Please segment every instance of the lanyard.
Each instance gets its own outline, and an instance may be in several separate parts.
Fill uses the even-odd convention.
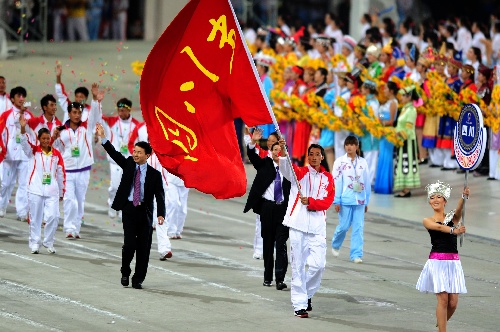
[[[309,197],[312,197],[312,192],[313,186],[311,178],[310,171],[308,175],[309,177]],[[316,199],[319,195],[319,194],[322,182],[322,177],[320,174],[320,182],[318,187],[318,191],[316,195]]]
[[[122,127],[121,123],[122,119],[121,121],[120,117],[118,121],[120,133],[120,137],[122,141],[123,142],[124,142],[123,137]],[[129,129],[128,140],[126,142],[128,143],[130,140],[132,130],[131,129],[132,122],[130,122]]]
[[[74,131],[70,128],[68,128],[68,132],[69,136],[70,144],[73,145],[72,140],[72,133],[70,132]],[[77,131],[76,132],[76,145],[78,146],[79,135],[80,129],[81,127],[79,126]]]
[[[45,169],[44,160],[44,155],[45,155],[43,151],[43,149],[41,153],[42,168],[44,173],[47,173]],[[49,172],[52,173],[52,165],[53,161],[52,154],[50,155],[50,159],[51,159]]]
[[[354,169],[355,176],[355,180],[357,180],[357,171],[356,171],[357,169],[358,157],[353,158],[355,159],[356,163],[353,162],[351,158],[351,163]]]

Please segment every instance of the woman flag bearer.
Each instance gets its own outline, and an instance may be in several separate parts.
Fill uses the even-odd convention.
[[[28,201],[29,205],[30,225],[29,245],[32,253],[39,254],[40,242],[52,254],[56,252],[53,245],[59,218],[59,201],[62,201],[65,189],[65,181],[66,175],[62,156],[58,150],[52,148],[50,144],[51,140],[50,131],[46,128],[41,128],[38,132],[38,139],[41,145],[35,146],[30,143],[26,134],[26,125],[27,121],[22,115],[19,121],[21,126],[21,145],[24,152],[29,159]],[[41,242],[41,230],[42,220],[45,220],[44,240]]]
[[[334,198],[334,183],[326,162],[324,149],[320,145],[314,144],[310,145],[307,152],[307,159],[309,166],[299,167],[294,164],[292,169],[286,157],[285,141],[282,137],[279,142],[282,149],[279,164],[280,169],[284,177],[292,183],[287,210],[283,224],[289,227],[289,234],[291,253],[292,278],[291,285],[291,299],[294,310],[295,316],[302,318],[308,318],[308,311],[312,310],[311,299],[319,288],[326,263],[326,211],[332,205]],[[300,192],[294,177],[294,171],[300,186]],[[305,267],[306,263],[308,267],[307,272]]]

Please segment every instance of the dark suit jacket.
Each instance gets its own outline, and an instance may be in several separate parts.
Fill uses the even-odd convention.
[[[250,190],[246,205],[245,204],[244,213],[245,213],[252,209],[255,213],[260,214],[262,202],[264,200],[262,197],[265,192],[274,180],[276,177],[276,171],[273,160],[269,157],[263,158],[259,157],[254,149],[247,148],[247,152],[249,159],[257,171],[256,176]],[[290,192],[291,184],[287,179],[283,178],[282,187],[285,208],[287,206]]]
[[[137,163],[134,161],[132,156],[125,158],[121,153],[116,151],[113,145],[108,141],[103,146],[109,155],[123,170],[123,175],[114,200],[111,207],[115,210],[123,210],[128,201],[128,199],[132,186]],[[157,207],[157,217],[160,216],[165,217],[165,197],[161,173],[149,165],[147,165],[147,169],[144,186],[144,196],[143,203],[146,207],[148,220],[151,224],[153,219],[154,204],[153,197],[156,197]]]

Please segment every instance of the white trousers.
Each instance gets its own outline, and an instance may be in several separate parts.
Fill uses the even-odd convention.
[[[457,162],[456,159],[453,158],[452,160],[451,155],[452,150],[450,149],[443,149],[439,148],[440,152],[439,152],[443,158],[443,167],[455,169],[459,167]]]
[[[15,198],[16,213],[19,218],[26,218],[28,214],[28,200],[27,189],[29,178],[28,161],[18,161],[4,160],[3,165],[3,173],[0,194],[0,209],[6,209],[8,205],[12,192],[17,180],[18,186]]]
[[[78,36],[81,41],[87,41],[89,40],[86,20],[86,17],[68,17],[67,20],[67,29],[68,37],[69,41],[75,41],[75,32],[78,33]]]
[[[84,211],[84,204],[90,176],[90,170],[73,173],[70,172],[66,173],[66,190],[63,201],[64,211],[64,224],[63,228],[65,233],[71,233],[73,232],[77,235],[79,235]]]
[[[497,172],[497,169],[500,169],[500,167],[498,167],[499,158],[499,154],[498,150],[495,150],[489,149],[489,177],[493,178],[500,179],[500,172]]]
[[[428,151],[430,160],[432,165],[443,166],[444,156],[441,150],[443,149],[433,148],[429,148]]]
[[[336,159],[342,156],[346,153],[344,143],[345,143],[345,139],[349,136],[349,132],[344,130],[340,130],[335,132],[334,139],[334,147],[335,159]]]
[[[172,249],[170,240],[168,234],[168,223],[166,217],[163,224],[161,225],[158,224],[157,213],[157,204],[155,199],[154,203],[153,222],[154,226],[155,224],[158,246],[158,253],[163,256],[167,253]],[[167,188],[167,184],[163,183],[164,188]]]
[[[117,165],[116,163],[110,162],[110,185],[108,189],[108,205],[111,207],[112,204],[116,195],[117,190],[119,185],[120,184],[123,172],[122,168]]]
[[[183,186],[177,186],[169,184],[166,191],[167,200],[166,207],[166,220],[168,224],[168,235],[171,236],[177,235],[181,235],[184,226],[187,213],[187,201],[188,197],[189,189]]]
[[[254,251],[254,255],[262,256],[263,254],[263,240],[261,234],[261,226],[260,215],[256,214],[256,224],[254,238],[253,247]]]
[[[376,151],[369,151],[363,152],[365,160],[366,160],[368,167],[368,174],[371,186],[372,185],[374,184],[377,167],[379,150],[374,150]]]
[[[28,195],[30,221],[29,228],[30,226],[29,245],[30,249],[34,250],[40,248],[41,238],[41,231],[42,221],[45,220],[45,225],[43,245],[48,248],[53,247],[55,234],[58,226],[59,218],[59,198],[56,196],[42,196],[30,193]]]
[[[292,276],[291,285],[291,299],[294,310],[307,309],[308,299],[312,298],[320,286],[322,277],[326,264],[326,237],[319,235],[306,233],[290,228],[289,233],[291,257]],[[307,272],[305,266],[308,265]]]

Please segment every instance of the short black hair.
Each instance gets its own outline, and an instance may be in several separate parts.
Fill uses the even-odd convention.
[[[5,81],[5,77],[0,75],[0,79],[4,79]]]
[[[68,104],[67,109],[68,113],[70,113],[71,112],[73,108],[78,108],[83,111],[84,107],[84,105],[80,103],[76,102],[72,102]]]
[[[83,87],[79,87],[75,90],[74,94],[80,93],[84,94],[86,99],[88,98],[89,94],[89,90],[87,88]]]
[[[144,141],[140,141],[136,143],[135,146],[137,146],[143,149],[144,149],[145,153],[151,155],[152,153],[152,148],[150,144]]]
[[[45,113],[45,110],[43,108],[44,106],[48,106],[50,100],[51,101],[55,103],[56,103],[56,100],[54,96],[50,94],[48,94],[43,97],[42,97],[41,101],[41,105],[43,113]]]
[[[11,99],[15,97],[15,95],[19,94],[25,97],[27,96],[27,92],[25,88],[20,86],[14,87],[16,88],[11,89],[10,93],[10,97]]]
[[[397,84],[398,83],[396,83],[392,81],[388,81],[386,86],[387,86],[388,89],[394,93],[394,95],[398,95],[397,94],[399,90],[399,88]]]
[[[38,132],[38,139],[40,140],[42,135],[44,134],[48,134],[50,137],[50,133],[49,129],[48,129],[44,127],[45,128],[41,128]]]
[[[126,98],[122,98],[117,101],[117,107],[120,108],[124,107],[130,109],[131,109],[132,105],[132,101]]]
[[[271,147],[271,152],[273,150],[274,146],[278,145],[279,146],[280,145],[279,142],[274,142],[276,143],[273,143]]]

